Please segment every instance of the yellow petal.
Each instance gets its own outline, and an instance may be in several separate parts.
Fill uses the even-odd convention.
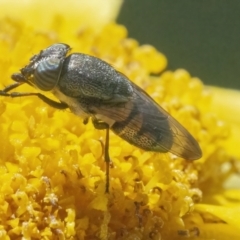
[[[53,0],[50,1],[46,0],[22,0],[19,5],[15,0],[1,0],[0,16],[3,17],[7,16],[8,17],[10,16],[17,20],[18,19],[25,19],[29,26],[37,27],[39,29],[45,30],[53,27],[54,21],[60,21],[65,26],[69,33],[78,29],[80,25],[84,25],[85,24],[96,29],[105,25],[105,24],[115,20],[117,16],[123,1],[121,0],[76,0],[78,1],[72,0],[65,1]],[[58,17],[61,16],[61,19]]]
[[[220,219],[225,222],[229,225],[238,229],[238,230],[240,234],[240,207],[233,207],[235,208],[229,207],[218,206],[210,205],[198,204],[196,205],[195,206],[195,210],[200,212],[204,214],[205,213],[210,213],[213,215],[214,215]]]
[[[240,92],[236,90],[214,87],[208,87],[212,92],[212,100],[210,106],[209,105],[209,110],[216,114],[228,124],[229,124],[230,128],[230,135],[229,140],[224,142],[224,145],[230,154],[232,154],[239,158],[240,156],[240,150],[238,146],[240,133],[240,111],[239,113],[240,105]]]

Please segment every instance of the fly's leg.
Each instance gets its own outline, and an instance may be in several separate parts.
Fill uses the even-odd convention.
[[[46,96],[39,93],[36,94],[38,94],[37,96],[44,102],[50,106],[54,108],[62,110],[65,109],[69,107],[66,103],[62,102],[57,102],[53,100],[46,97]]]
[[[109,151],[109,126],[106,130],[106,134],[105,147],[104,151],[106,166],[106,187],[105,192],[108,193],[109,193],[110,180],[109,173],[110,162]]]
[[[85,117],[87,118],[84,118],[83,123],[84,125],[88,124],[89,120],[89,117]]]
[[[2,90],[0,90],[0,96],[5,96],[14,98],[18,97],[31,96],[36,96],[42,100],[44,102],[54,108],[60,109],[64,109],[68,108],[68,105],[66,103],[58,102],[52,100],[40,93],[25,93],[17,92],[7,93],[10,91],[20,86],[25,83],[29,84],[24,76],[20,73],[16,73],[11,76],[11,78],[17,82],[6,87]]]
[[[110,128],[108,127],[110,126],[106,123],[95,118],[92,118],[92,122],[95,128],[99,130],[102,130]]]
[[[4,89],[0,91],[1,92],[5,92],[6,93],[18,87],[23,84],[25,83],[23,82],[18,82],[14,83],[5,87]]]
[[[44,102],[54,108],[59,109],[64,109],[68,108],[68,105],[65,103],[61,102],[57,102],[48,98],[44,95],[40,93],[24,93],[16,92],[8,93],[10,87],[10,90],[16,88],[17,82],[14,86],[14,84],[7,87],[3,90],[0,91],[0,95],[14,98],[19,97],[32,96],[36,96],[42,100]],[[7,88],[7,91],[3,91],[6,90]]]
[[[110,176],[109,171],[110,165],[109,148],[109,125],[106,123],[93,118],[92,120],[93,124],[96,129],[106,129],[106,136],[104,150],[104,158],[106,165],[106,184],[105,193],[109,193],[110,181]]]

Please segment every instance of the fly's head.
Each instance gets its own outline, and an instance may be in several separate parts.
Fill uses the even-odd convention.
[[[47,48],[39,52],[41,53],[35,55],[30,59],[30,63],[20,70],[21,73],[16,73],[11,76],[14,81],[19,82],[25,82],[29,84],[38,88],[43,91],[50,91],[57,85],[61,72],[64,61],[65,58],[70,49],[69,45],[60,43],[61,44],[54,44]]]

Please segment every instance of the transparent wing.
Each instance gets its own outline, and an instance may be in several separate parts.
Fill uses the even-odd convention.
[[[178,122],[163,109],[146,93],[136,85],[132,83],[134,90],[133,96],[125,103],[121,103],[117,104],[110,101],[103,103],[100,106],[92,108],[96,115],[101,115],[109,119],[114,120],[114,123],[111,128],[115,133],[125,140],[134,145],[148,151],[163,152],[167,152],[169,151],[176,155],[184,158],[188,160],[194,160],[200,158],[202,154],[199,145],[189,132]]]

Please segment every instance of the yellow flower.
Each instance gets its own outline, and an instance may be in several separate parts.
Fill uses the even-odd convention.
[[[104,131],[95,130],[91,124],[83,125],[82,120],[68,111],[55,110],[34,97],[16,98],[0,97],[0,128],[1,134],[0,143],[1,147],[0,156],[0,233],[1,239],[170,239],[229,239],[234,240],[240,238],[240,189],[233,188],[236,175],[239,171],[239,150],[235,147],[238,143],[237,126],[233,128],[231,116],[235,116],[233,107],[232,115],[226,116],[229,104],[220,111],[216,91],[203,85],[202,81],[190,76],[187,71],[180,69],[173,72],[163,71],[167,63],[166,58],[153,47],[148,45],[139,46],[136,40],[127,38],[127,31],[125,27],[112,22],[122,1],[99,0],[79,1],[40,1],[9,1],[1,1],[0,18],[0,57],[1,89],[12,82],[10,78],[11,74],[27,64],[31,56],[55,42],[64,42],[70,45],[74,52],[81,52],[96,56],[108,62],[145,90],[160,104],[181,122],[195,137],[201,145],[203,156],[200,160],[189,162],[169,154],[157,154],[145,152],[130,145],[114,134],[110,135],[110,154],[113,164],[110,173],[111,192],[105,195],[105,165],[102,153],[103,140],[105,135]],[[31,92],[37,90],[24,85],[16,89],[20,92]],[[226,90],[222,90],[221,97],[231,98]],[[150,75],[160,73],[161,75],[153,77]]]

